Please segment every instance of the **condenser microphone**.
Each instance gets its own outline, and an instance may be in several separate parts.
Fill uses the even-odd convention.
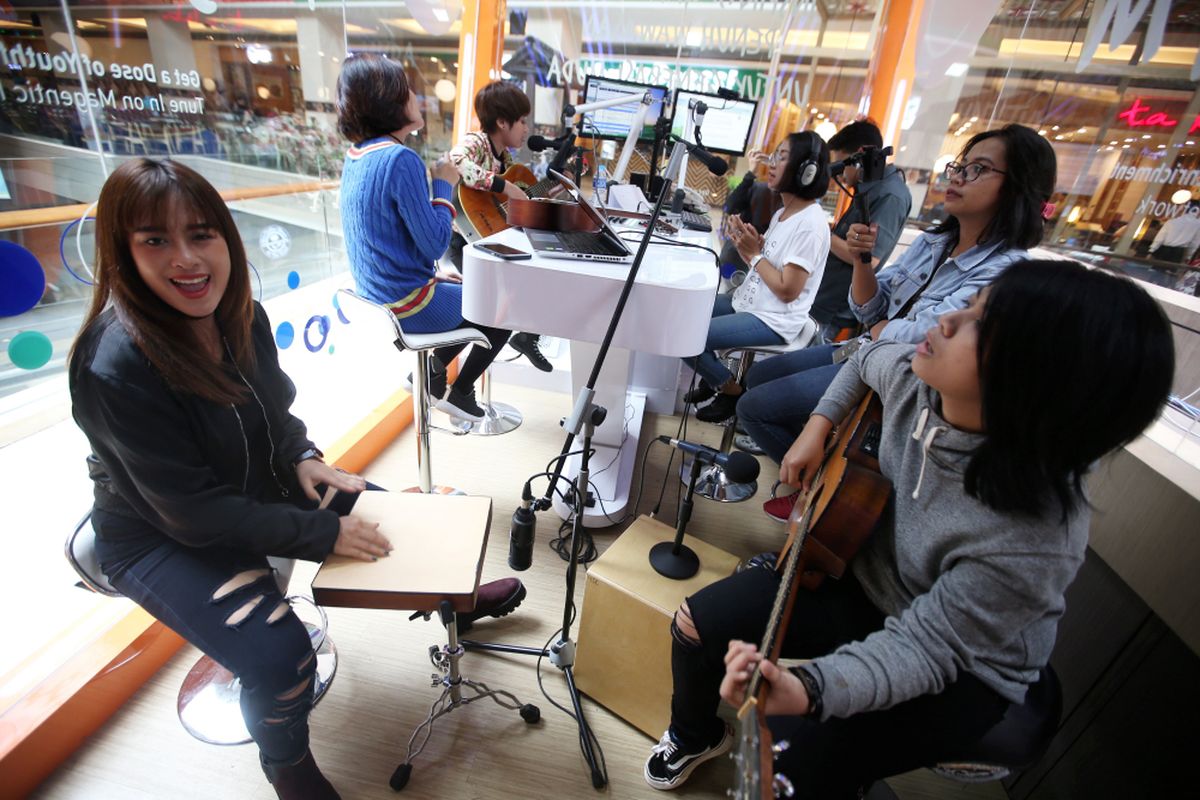
[[[679,214],[682,213],[685,195],[684,189],[680,188],[676,189],[672,197],[671,212],[675,214]]]
[[[664,435],[657,437],[659,441],[670,445],[692,456],[701,463],[715,464],[723,469],[728,480],[734,483],[748,483],[757,479],[760,471],[760,463],[752,456],[743,452],[724,453],[707,446],[676,439]]]
[[[723,159],[711,153],[699,145],[685,142],[689,155],[702,162],[713,175],[718,176],[724,175],[728,169],[728,163]]]
[[[540,135],[532,135],[528,137],[526,144],[529,149],[534,152],[540,152],[547,149],[558,149],[573,135],[570,133],[566,133],[554,139],[549,139]]]
[[[508,559],[509,567],[516,571],[523,571],[530,568],[532,561],[532,554],[536,524],[536,516],[531,507],[533,501],[530,485],[526,483],[523,493],[521,506],[517,508],[513,515],[510,530],[510,547]]]

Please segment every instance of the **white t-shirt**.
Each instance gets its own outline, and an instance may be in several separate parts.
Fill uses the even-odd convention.
[[[803,330],[822,278],[830,245],[830,228],[825,214],[819,203],[814,203],[781,222],[782,209],[776,212],[765,235],[763,258],[782,272],[787,264],[792,264],[805,270],[808,276],[801,294],[790,303],[785,303],[763,282],[758,270],[766,265],[762,262],[748,274],[747,278],[734,292],[732,304],[735,311],[752,313],[788,343],[792,342]]]

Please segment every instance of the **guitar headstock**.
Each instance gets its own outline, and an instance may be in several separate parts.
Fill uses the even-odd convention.
[[[773,764],[779,755],[789,749],[790,743],[785,740],[772,744],[769,733],[764,737],[762,732],[767,730],[761,723],[760,712],[757,704],[749,703],[738,716],[740,721],[737,741],[729,756],[735,763],[734,785],[727,792],[727,796],[740,800],[768,800],[794,797],[795,791],[791,781],[783,774],[774,772],[768,765]],[[764,784],[764,769],[771,780]],[[771,755],[768,761],[764,750]]]

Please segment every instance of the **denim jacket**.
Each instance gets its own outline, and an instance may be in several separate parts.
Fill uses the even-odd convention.
[[[965,307],[972,296],[990,283],[1010,265],[1029,256],[1024,249],[1002,249],[1001,243],[974,246],[957,257],[946,258],[929,282],[930,271],[942,258],[946,250],[953,247],[955,233],[948,232],[940,234],[921,234],[898,261],[876,274],[878,287],[875,295],[863,305],[855,303],[851,292],[849,304],[856,317],[868,327],[899,312],[928,280],[928,285],[903,319],[891,319],[880,338],[918,344],[941,315]]]

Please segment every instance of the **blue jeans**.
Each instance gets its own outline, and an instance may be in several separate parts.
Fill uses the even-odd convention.
[[[316,659],[306,627],[285,602],[265,556],[223,547],[190,548],[137,520],[95,508],[92,513],[97,553],[102,569],[114,587],[238,677],[242,685],[240,703],[244,720],[265,764],[290,765],[300,762],[309,749],[308,715],[313,703]],[[339,493],[330,507],[342,514],[347,513],[357,495]],[[236,575],[247,581],[243,585],[229,589]],[[317,505],[306,498],[299,505]]]
[[[721,294],[715,299],[709,331],[705,346],[705,351],[697,356],[682,358],[684,362],[697,371],[710,387],[719,388],[734,376],[716,356],[716,350],[740,346],[776,345],[784,343],[782,338],[760,319],[747,312],[734,312],[731,295]]]
[[[825,344],[785,353],[757,363],[747,372],[746,389],[737,403],[737,416],[743,428],[773,461],[780,462],[804,426],[816,405],[843,365],[833,363],[832,356],[838,345]]]

